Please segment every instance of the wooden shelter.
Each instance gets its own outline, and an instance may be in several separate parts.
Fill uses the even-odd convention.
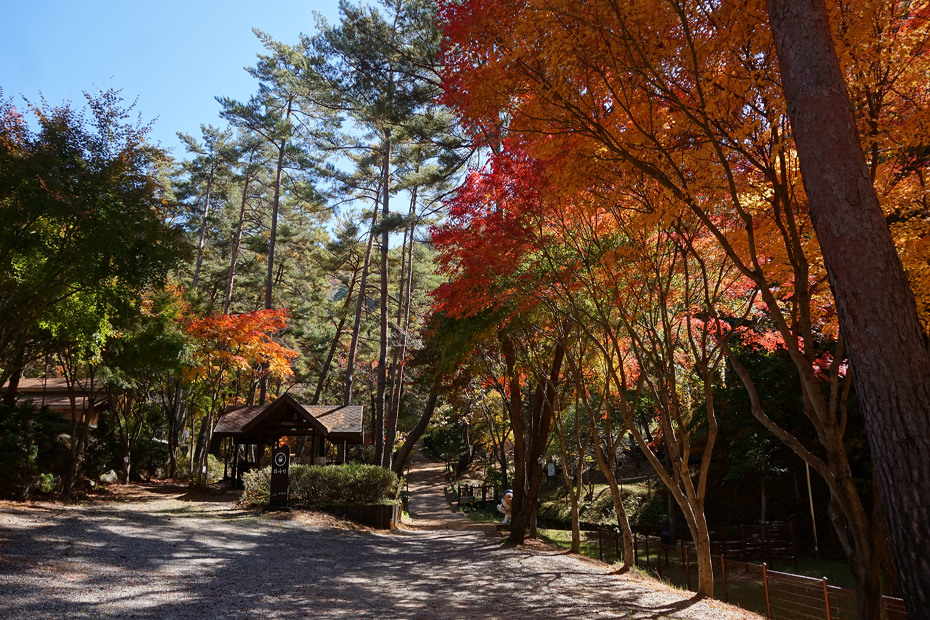
[[[90,427],[96,427],[100,411],[107,407],[105,394],[98,384],[92,392],[84,387],[84,380],[77,381],[75,385],[70,385],[65,378],[21,378],[18,383],[17,390],[18,400],[30,399],[36,407],[47,407],[67,420],[71,420],[75,411],[79,414],[79,420],[90,414]],[[4,384],[1,389],[4,393],[8,388],[8,384]]]
[[[310,454],[314,464],[326,464],[327,444],[335,445],[344,462],[348,445],[361,445],[363,441],[363,406],[302,405],[288,394],[284,394],[271,403],[259,406],[237,406],[226,408],[221,415],[213,435],[216,440],[232,438],[238,455],[238,445],[273,445],[283,437],[307,437],[306,453]]]

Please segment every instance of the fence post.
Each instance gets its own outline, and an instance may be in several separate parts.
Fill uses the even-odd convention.
[[[688,546],[684,546],[685,567],[687,578],[687,588],[690,592],[692,590],[690,569],[689,548]]]
[[[769,589],[767,569],[767,565],[764,561],[762,564],[763,572],[763,577],[765,596],[766,602],[767,618],[772,618],[771,610],[771,606]]]
[[[763,525],[764,547],[763,547],[767,563],[772,563],[771,535],[768,522],[765,522]]]
[[[602,529],[598,527],[598,537],[599,553],[601,561],[603,562],[605,561],[605,557],[603,552],[602,539]]]
[[[645,557],[645,566],[648,570],[649,566],[649,553],[648,534],[644,534]]]
[[[723,586],[724,602],[728,603],[728,596],[727,575],[726,566],[725,553],[721,552],[721,566],[722,572]]]
[[[612,530],[614,538],[615,546],[615,554],[616,562],[621,562],[621,556],[619,543],[619,539],[620,535],[618,531]],[[624,562],[626,559],[624,557]]]
[[[823,577],[822,581],[823,583],[823,589],[825,605],[826,615],[826,620],[832,620],[831,608],[829,596],[828,585],[828,581],[826,577]]]
[[[637,537],[635,533],[633,535],[633,546],[634,552],[633,565],[636,566],[638,565],[638,552]]]

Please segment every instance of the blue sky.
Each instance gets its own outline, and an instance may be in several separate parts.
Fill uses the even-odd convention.
[[[4,36],[0,38],[0,84],[4,98],[23,96],[37,102],[41,93],[51,105],[67,100],[83,102],[82,92],[110,88],[120,88],[128,101],[138,98],[137,109],[145,122],[155,119],[152,137],[170,149],[176,158],[185,156],[174,133],[180,131],[198,136],[201,123],[221,125],[215,96],[224,95],[246,100],[255,89],[256,83],[243,69],[252,65],[262,48],[250,29],[256,27],[287,43],[297,42],[299,33],[315,31],[314,10],[333,22],[338,20],[338,0],[265,0],[261,2],[231,0],[0,0],[0,20],[4,25]]]

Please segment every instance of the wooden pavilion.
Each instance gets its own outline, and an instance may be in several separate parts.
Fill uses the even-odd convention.
[[[89,415],[89,427],[96,428],[100,411],[107,408],[105,393],[98,384],[91,390],[85,386],[85,380],[78,380],[73,385],[63,378],[20,378],[17,387],[18,400],[30,399],[37,408],[47,407],[70,422],[76,412],[80,421]],[[0,389],[5,393],[9,386],[5,383]]]
[[[271,403],[259,406],[236,406],[226,408],[221,415],[213,435],[216,440],[232,438],[236,455],[240,445],[275,445],[282,437],[307,437],[305,454],[310,454],[312,464],[327,464],[327,445],[335,445],[339,456],[337,460],[345,462],[349,445],[363,445],[363,406],[302,405],[288,394],[284,394]],[[238,478],[241,474],[238,458],[234,460],[233,479]]]

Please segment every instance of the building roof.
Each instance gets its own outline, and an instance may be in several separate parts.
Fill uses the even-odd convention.
[[[52,411],[71,412],[70,390],[65,378],[21,378],[17,388],[19,399],[31,399],[36,406],[48,406]],[[77,410],[86,410],[90,405],[88,393],[78,380],[78,384],[74,386],[75,403]],[[94,405],[99,409],[105,407],[104,394],[98,383],[95,393]],[[5,383],[2,387],[4,391],[9,384]]]
[[[347,441],[351,443],[362,443],[363,406],[302,405],[286,393],[266,406],[236,406],[225,409],[218,422],[214,432],[215,437],[232,437],[243,442],[261,443],[271,441],[283,436],[322,435],[334,442]]]
[[[17,388],[20,393],[26,394],[43,393],[47,394],[52,393],[61,393],[68,394],[70,391],[66,378],[21,378]],[[74,392],[82,394],[86,394],[86,392],[84,380],[78,380],[74,387]],[[102,387],[98,382],[94,391],[98,393],[103,392]],[[4,388],[9,384],[7,383]]]

